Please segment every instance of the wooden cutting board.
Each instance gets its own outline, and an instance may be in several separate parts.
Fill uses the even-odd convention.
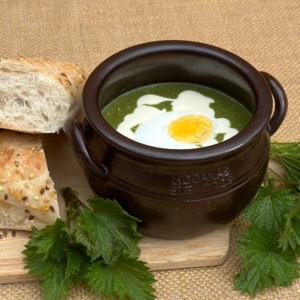
[[[189,268],[208,266],[215,266],[224,263],[227,257],[229,246],[229,236],[231,223],[222,229],[197,238],[182,240],[169,240],[147,237],[138,245],[141,249],[141,254],[140,259],[146,261],[151,270],[159,270]],[[53,178],[57,192],[63,187],[69,186],[78,191],[80,199],[84,199],[93,194],[82,169],[77,162],[67,139],[66,135],[63,132],[59,134],[42,135],[43,144],[51,177]],[[24,245],[28,242],[28,237],[31,232],[17,231],[15,237],[12,236],[12,231],[7,230],[7,237],[0,239],[0,284],[32,281],[36,280],[34,275],[27,275],[27,270],[23,269],[25,264],[22,260],[26,257],[20,253],[25,249]],[[58,192],[58,198],[61,217],[66,219],[65,204],[62,197]],[[280,165],[273,165],[274,169],[280,172]],[[0,234],[3,234],[3,230],[0,230]]]

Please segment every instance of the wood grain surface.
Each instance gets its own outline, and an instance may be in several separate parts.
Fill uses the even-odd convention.
[[[152,271],[157,270],[188,268],[219,265],[225,262],[229,247],[229,238],[231,223],[222,229],[197,238],[182,240],[168,240],[145,237],[143,241],[139,244],[141,251],[140,259],[148,262],[148,265]],[[61,133],[57,134],[42,135],[43,144],[45,151],[49,170],[57,191],[63,187],[69,186],[76,190],[82,200],[93,194],[82,169],[76,160],[65,134]],[[20,253],[25,249],[24,245],[28,242],[28,237],[31,232],[16,231],[16,236],[12,237],[12,231],[7,230],[7,236],[0,240],[0,284],[31,281],[35,281],[35,277],[27,275],[27,270],[23,269],[25,264],[22,260],[26,257]],[[61,218],[66,219],[65,208],[65,203],[59,192],[58,196]],[[272,162],[272,167],[280,173],[280,165]],[[0,233],[4,233],[1,229]]]

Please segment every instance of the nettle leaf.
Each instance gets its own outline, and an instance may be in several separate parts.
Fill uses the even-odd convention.
[[[300,182],[300,153],[295,153],[297,154],[284,154],[280,155],[280,158],[283,164],[284,169],[287,179],[292,182]]]
[[[29,237],[30,241],[27,243],[28,247],[37,247],[36,253],[44,254],[44,259],[47,259],[49,255],[54,259],[59,261],[64,257],[63,251],[70,242],[70,233],[65,222],[61,219],[57,219],[53,225],[47,225],[44,229],[40,230],[36,229],[33,225],[32,230],[33,234]]]
[[[300,200],[299,202],[300,194],[298,197],[298,206],[287,214],[285,214],[286,222],[285,229],[279,240],[279,247],[282,247],[283,251],[285,251],[289,245],[297,254],[297,249],[300,245]]]
[[[66,274],[66,267],[59,262],[55,261],[52,261],[52,266],[51,266],[50,262],[49,264],[51,268],[48,273],[44,275],[43,279],[44,281],[41,286],[42,289],[46,289],[45,290],[42,296],[48,300],[59,300],[62,298],[68,298],[68,294],[69,290],[73,284],[73,278],[71,277],[67,277]]]
[[[38,281],[40,278],[44,281],[41,287],[45,290],[42,296],[50,300],[54,300],[68,297],[68,291],[72,284],[74,277],[78,283],[80,274],[86,265],[91,264],[91,259],[87,255],[82,246],[71,242],[65,222],[60,220],[44,229],[40,230],[33,228],[33,234],[30,241],[25,246],[27,249],[22,252],[27,257],[23,260],[27,262],[27,264],[24,268],[29,270],[28,274],[35,274]],[[42,252],[43,250],[47,251],[46,255]],[[55,252],[60,251],[59,255]]]
[[[282,162],[285,172],[287,179],[292,182],[296,182],[300,183],[300,144],[298,143],[278,143],[274,142],[276,143],[271,143],[271,155],[275,156],[277,158]],[[296,185],[299,186],[299,184]]]
[[[78,218],[75,223],[73,227],[74,231],[74,236],[76,240],[76,242],[85,246],[86,247],[86,251],[90,257],[91,256],[92,256],[94,252],[95,248],[90,241],[88,232],[84,226],[85,224],[85,220],[82,218]]]
[[[298,143],[282,143],[272,142],[271,145],[271,152],[275,152],[276,154],[291,153],[299,153],[300,155],[300,144]]]
[[[81,245],[71,244],[67,246],[62,253],[62,257],[59,261],[50,257],[50,255],[46,260],[43,254],[37,253],[38,247],[29,247],[27,243],[27,249],[22,252],[27,257],[23,260],[28,262],[24,268],[29,270],[28,274],[35,274],[38,281],[41,279],[44,281],[41,287],[45,290],[42,296],[49,300],[57,300],[68,297],[68,290],[72,285],[73,279],[78,285],[83,281],[87,282],[86,276],[88,272],[88,269],[91,265],[91,259],[85,252]]]
[[[67,253],[67,263],[66,276],[73,276],[73,280],[79,285],[83,280],[87,284],[87,280],[86,276],[90,267],[92,264],[91,259],[87,254],[83,246],[78,244],[76,245],[72,245],[72,247],[68,247],[66,251]]]
[[[261,293],[265,288],[271,287],[272,283],[269,277],[265,276],[265,273],[263,268],[255,267],[250,270],[236,275],[235,277],[234,275],[234,279],[236,282],[236,286],[235,284],[234,289],[240,289],[242,294],[244,294],[247,290],[254,298],[256,295],[257,289],[260,289]]]
[[[282,231],[286,221],[284,215],[289,212],[297,206],[297,201],[296,203],[297,196],[291,193],[291,189],[279,189],[274,192],[272,192],[270,187],[260,187],[257,196],[247,208],[244,213],[244,220],[248,220],[260,228],[265,228],[269,231],[274,230],[278,232]]]
[[[68,298],[68,293],[69,289],[72,285],[73,278],[66,275],[67,267],[67,263],[65,259],[61,259],[60,261],[54,260],[49,258],[45,260],[43,254],[37,253],[37,247],[32,247],[22,252],[24,254],[28,256],[24,260],[28,261],[28,264],[23,268],[31,270],[27,274],[36,274],[37,280],[42,279],[44,281],[41,286],[44,290],[43,297],[49,300],[60,300],[62,296],[64,298]]]
[[[300,246],[296,246],[295,253],[295,254],[297,258],[298,259],[300,255]]]
[[[84,283],[88,284],[88,280],[87,275],[89,273],[89,269],[92,265],[91,259],[90,258],[86,260],[84,265],[82,266],[81,267],[78,273],[74,275],[73,279],[75,283],[79,285],[83,282],[86,282]]]
[[[71,276],[76,275],[80,273],[82,268],[91,263],[91,259],[90,258],[86,253],[85,249],[80,245],[73,244],[66,247],[66,255],[67,261],[66,276]]]
[[[127,253],[131,257],[138,257],[140,253],[140,249],[138,248],[137,244],[142,238],[136,230],[138,219],[135,218],[123,211],[119,204],[115,201],[95,197],[88,200],[88,203],[94,211],[92,211],[85,209],[75,224],[74,229],[74,233],[76,237],[76,241],[87,247],[88,253],[92,258],[94,260],[102,256],[106,263],[111,264],[115,257],[123,253]]]
[[[244,258],[244,272],[235,276],[234,278],[236,282],[235,289],[241,289],[243,294],[247,291],[253,296],[255,296],[258,288],[262,291],[263,289],[273,285],[278,286],[282,285],[283,286],[291,285],[294,279],[300,278],[298,273],[296,272],[300,270],[300,266],[295,255],[290,252],[290,247],[287,252],[283,252],[278,246],[279,233],[272,231],[271,232],[264,228],[260,228],[256,226],[252,226],[252,228],[245,228],[245,236],[239,237],[239,242],[242,248],[239,252],[239,255]]]
[[[145,266],[145,263],[134,258],[130,258],[127,256],[120,256],[112,266],[107,266],[104,262],[100,261],[93,264],[87,276],[89,279],[89,284],[96,294],[101,294],[102,297],[108,295],[113,298],[117,295],[123,300],[126,296],[131,300],[149,300],[156,299],[156,296],[152,294],[156,290],[151,286],[155,281],[154,276],[148,272],[149,268]]]
[[[149,273],[145,263],[137,260],[140,250],[137,244],[142,238],[136,230],[138,220],[124,212],[116,201],[106,200],[96,197],[88,200],[91,210],[77,198],[71,188],[65,188],[63,194],[70,203],[68,220],[75,220],[72,234],[68,229],[67,224],[58,218],[55,223],[41,230],[32,227],[33,233],[30,237],[30,241],[25,245],[26,249],[22,253],[26,256],[24,260],[27,264],[24,269],[29,269],[29,274],[35,274],[37,279],[42,279],[43,296],[49,300],[57,300],[68,297],[68,291],[74,280],[78,285],[83,281],[88,284],[92,284],[93,288],[99,293],[110,294],[113,298],[116,293],[124,298],[127,294],[132,300],[150,300],[156,298],[151,293],[155,292],[151,285],[155,281],[153,276]],[[79,210],[79,206],[84,207],[84,211]]]
[[[137,222],[141,222],[140,220],[130,215],[123,210],[116,200],[105,199],[97,197],[92,197],[87,200],[89,206],[93,209],[95,213],[101,213],[101,214],[109,216],[109,220],[114,220],[115,225],[118,226],[124,227],[124,225],[129,227],[134,235],[137,235],[136,228],[137,230]]]

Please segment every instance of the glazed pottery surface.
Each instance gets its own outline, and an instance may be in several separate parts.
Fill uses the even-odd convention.
[[[193,42],[177,41],[164,41],[144,44],[126,49],[112,56],[100,64],[88,78],[83,92],[85,121],[81,124],[71,119],[67,120],[64,127],[79,162],[83,168],[92,187],[98,195],[104,198],[116,199],[126,211],[141,220],[137,228],[141,233],[152,236],[166,238],[190,238],[207,233],[234,220],[252,200],[262,182],[269,160],[270,137],[282,123],[287,111],[287,101],[285,93],[279,82],[269,74],[257,71],[254,67],[234,54],[212,46]],[[105,121],[101,114],[101,109],[119,95],[138,87],[163,82],[185,82],[204,85],[220,90],[234,97],[252,112],[253,118],[247,127],[231,139],[210,147],[188,150],[170,150],[143,145],[129,139],[120,134]],[[275,102],[275,110],[271,118],[273,98]]]

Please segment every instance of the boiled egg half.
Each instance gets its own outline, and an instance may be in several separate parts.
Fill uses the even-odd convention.
[[[237,134],[238,130],[230,127],[230,121],[225,118],[215,118],[215,113],[213,109],[209,107],[209,104],[214,102],[214,100],[194,91],[183,91],[176,100],[154,95],[146,95],[141,97],[137,102],[137,107],[132,114],[127,115],[122,123],[118,126],[117,131],[131,139],[150,146],[168,149],[190,149],[209,146],[220,142],[216,139],[218,134],[222,134],[223,140],[227,140]],[[165,101],[171,101],[173,111],[167,112],[165,108],[161,110],[148,105],[155,105]],[[131,130],[136,127],[136,130]]]

